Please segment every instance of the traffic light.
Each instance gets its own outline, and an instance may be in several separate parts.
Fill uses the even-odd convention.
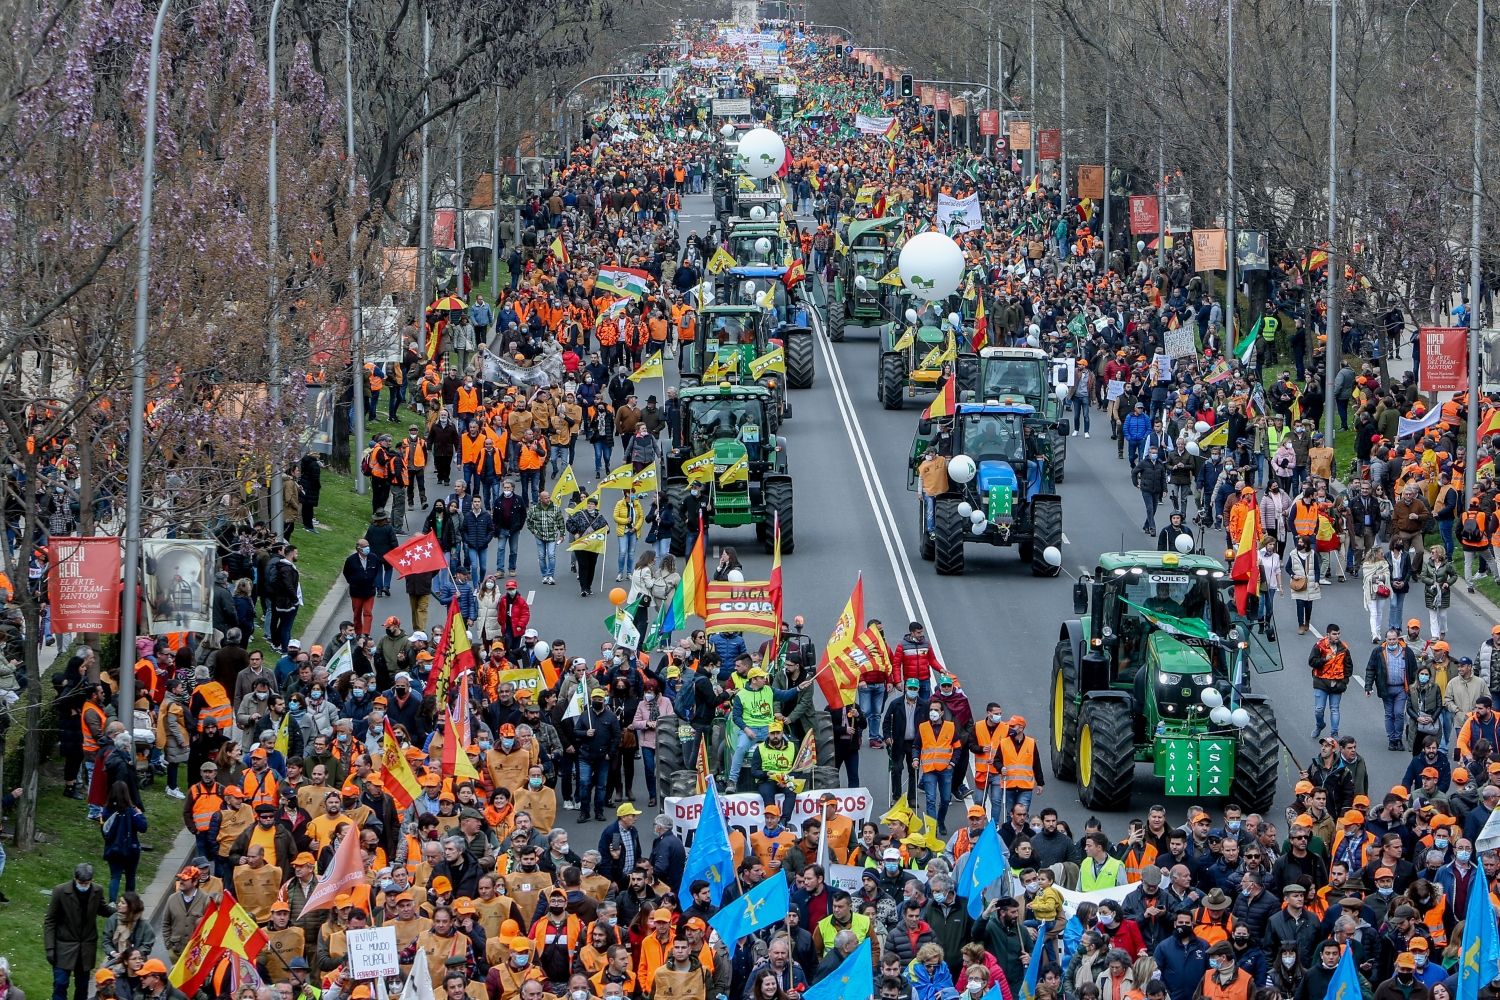
[[[912,74],[902,74],[900,82],[900,96],[905,97],[910,97],[914,96],[914,78]]]
[[[835,44],[835,50],[836,58],[842,61],[845,57],[845,46],[842,44]]]

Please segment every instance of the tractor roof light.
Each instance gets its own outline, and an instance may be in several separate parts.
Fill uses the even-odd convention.
[[[1117,577],[1125,575],[1126,571],[1124,568],[1117,568],[1113,570],[1113,575]]]
[[[1224,579],[1225,575],[1223,571],[1214,571],[1211,573],[1211,577],[1216,580]]]
[[[1194,571],[1194,575],[1200,577],[1204,577],[1208,576],[1208,570],[1201,568]]]
[[[1144,572],[1144,568],[1137,566],[1130,568],[1129,572],[1133,575],[1142,575]]]

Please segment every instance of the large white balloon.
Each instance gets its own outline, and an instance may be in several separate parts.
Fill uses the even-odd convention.
[[[1210,709],[1216,708],[1224,704],[1222,696],[1216,689],[1210,687],[1203,690],[1200,697],[1203,704]]]
[[[977,472],[977,468],[973,459],[969,455],[959,454],[950,459],[948,463],[948,471],[950,479],[960,484],[967,483],[973,479]]]
[[[931,301],[944,299],[958,289],[963,277],[965,263],[962,249],[950,237],[938,232],[923,232],[909,239],[901,250],[898,266],[905,286],[914,296]]]
[[[1189,554],[1193,551],[1194,545],[1194,540],[1192,536],[1188,534],[1182,534],[1177,536],[1174,542],[1174,546],[1179,553],[1184,554]]]
[[[765,219],[766,215],[765,208],[760,205],[754,205],[750,210],[750,218],[754,221],[761,221]]]
[[[909,324],[915,324],[918,322],[919,316],[916,310],[909,307],[905,312],[904,317]]]
[[[761,237],[756,240],[754,246],[756,253],[763,256],[769,253],[772,245],[770,240],[766,237]]]
[[[1212,428],[1206,421],[1200,421],[1195,422],[1195,430],[1200,435],[1209,433]]]
[[[868,287],[868,281],[865,275],[857,275],[854,280],[854,286],[860,291],[866,291]]]
[[[1062,556],[1060,550],[1054,546],[1047,546],[1043,551],[1043,558],[1047,565],[1054,567],[1060,567],[1062,562]]]
[[[1196,457],[1200,455],[1201,451],[1201,448],[1197,441],[1189,441],[1185,446],[1185,450],[1192,456]]]
[[[768,178],[779,170],[786,156],[785,143],[778,134],[766,128],[755,128],[740,138],[737,154],[744,172],[755,178]]]
[[[1233,709],[1231,716],[1231,721],[1234,726],[1241,729],[1245,728],[1250,724],[1251,720],[1250,714],[1244,707]]]
[[[971,533],[977,536],[985,534],[988,529],[988,524],[983,520],[971,523]]]
[[[540,641],[533,645],[532,650],[535,657],[538,661],[545,659],[550,654],[551,650],[550,644],[544,641]]]
[[[1222,705],[1211,710],[1210,715],[1210,720],[1217,725],[1228,725],[1232,720],[1232,712],[1225,706]]]
[[[957,506],[956,510],[961,517],[968,518],[974,512],[974,508],[966,501],[961,501]]]

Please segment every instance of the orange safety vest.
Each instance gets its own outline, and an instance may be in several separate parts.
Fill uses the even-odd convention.
[[[1006,735],[1007,729],[1003,723],[992,728],[985,718],[975,723],[975,735],[979,745],[988,749],[972,755],[977,786],[983,790],[990,774],[998,773],[994,760],[995,752],[999,742]]]
[[[1318,519],[1320,511],[1317,503],[1306,504],[1300,499],[1293,503],[1293,527],[1295,535],[1310,536],[1316,532]]]
[[[1033,766],[1036,744],[1034,738],[1028,736],[1024,737],[1019,747],[1009,738],[1001,739],[999,746],[1002,756],[1002,778],[1007,789],[1034,789],[1036,784]]]
[[[519,456],[519,466],[522,471],[533,471],[541,468],[547,463],[545,440],[539,439],[531,445],[523,446]],[[540,446],[542,453],[537,454],[534,446]]]
[[[544,916],[535,923],[531,929],[530,936],[538,956],[547,944],[548,930],[552,930],[552,936],[556,936],[556,930],[549,917]],[[574,914],[568,914],[566,918],[566,946],[571,955],[582,945],[583,924]]]
[[[457,414],[461,416],[477,412],[479,405],[479,396],[477,388],[460,386],[457,390],[457,395],[455,407]]]
[[[278,806],[280,799],[279,783],[275,772],[267,768],[264,780],[257,777],[256,772],[252,769],[245,771],[242,780],[242,787],[244,791],[244,802],[253,807],[266,803]]]
[[[1128,882],[1133,884],[1140,882],[1142,872],[1145,868],[1154,866],[1159,853],[1156,847],[1147,842],[1139,846],[1127,848],[1120,858],[1125,867]]]
[[[424,469],[426,462],[426,453],[424,440],[420,436],[413,441],[410,437],[403,439],[399,449],[403,460],[409,469]]]
[[[939,731],[934,731],[931,722],[923,722],[919,728],[920,742],[920,763],[922,773],[942,772],[951,766],[955,747],[955,726],[951,720],[946,720]]]
[[[1484,551],[1490,547],[1490,532],[1486,514],[1482,511],[1470,510],[1462,515],[1459,536],[1460,545],[1465,549]],[[1464,536],[1464,528],[1471,523],[1476,524],[1481,538],[1476,542],[1470,542]]]
[[[202,833],[207,832],[213,818],[223,807],[222,787],[216,781],[209,783],[197,783],[190,788],[188,798],[191,803],[190,809],[195,832]]]
[[[1233,917],[1226,913],[1225,923],[1219,924],[1211,918],[1211,912],[1205,907],[1200,907],[1194,923],[1194,933],[1211,946],[1222,941],[1226,941],[1233,930],[1235,925]]]
[[[1448,942],[1444,919],[1446,907],[1446,899],[1439,894],[1435,903],[1422,914],[1422,921],[1427,930],[1427,935],[1430,945],[1435,949],[1446,948]]]
[[[233,710],[222,684],[212,681],[200,685],[195,691],[203,696],[206,706],[200,717],[199,732],[205,731],[203,724],[204,720],[213,720],[220,732],[233,727]]]
[[[1220,985],[1216,972],[1212,970],[1205,973],[1199,991],[1204,1000],[1249,1000],[1254,991],[1253,977],[1243,969],[1236,967],[1234,977],[1228,985]]]
[[[80,717],[80,722],[83,740],[83,750],[86,755],[96,754],[99,748],[99,741],[94,735],[89,723],[91,715],[97,716],[99,733],[103,733],[107,720],[105,713],[100,707],[92,702],[86,702]]]

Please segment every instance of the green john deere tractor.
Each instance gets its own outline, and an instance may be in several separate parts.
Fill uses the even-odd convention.
[[[788,376],[780,373],[763,369],[757,362],[778,346],[772,342],[778,333],[776,314],[757,305],[742,304],[738,305],[711,305],[699,310],[699,337],[691,343],[682,345],[678,357],[680,381],[683,386],[710,383],[759,384],[770,392],[774,400],[772,432],[778,429],[782,421],[791,417],[791,407],[786,397]],[[783,350],[789,362],[791,352]]]
[[[837,265],[836,276],[828,297],[828,334],[831,341],[842,342],[847,322],[869,327],[885,325],[895,313],[896,289],[889,285],[881,285],[879,281],[895,267],[896,256],[892,245],[902,221],[898,215],[876,219],[856,221],[850,224],[843,254]]]
[[[904,322],[888,324],[881,328],[881,357],[877,372],[877,397],[886,410],[901,409],[905,398],[937,390],[946,365],[950,365],[960,394],[976,392],[979,384],[980,370],[979,358],[972,350],[972,329],[964,326],[961,314],[956,311],[943,316],[934,303],[917,308],[915,303],[904,310]]]
[[[916,490],[918,468],[929,449],[937,445],[948,458],[950,490],[939,497],[918,497],[919,546],[922,559],[933,562],[939,575],[962,575],[965,569],[964,544],[1016,546],[1022,559],[1029,563],[1034,576],[1055,576],[1060,571],[1062,535],[1062,503],[1053,486],[1050,455],[1052,427],[1029,407],[959,403],[953,416],[938,422],[921,420],[911,447],[907,488]]]
[[[1050,690],[1050,763],[1055,777],[1077,782],[1079,799],[1088,809],[1126,809],[1132,795],[1137,763],[1151,763],[1168,796],[1233,799],[1249,812],[1265,813],[1274,806],[1278,765],[1277,719],[1265,696],[1251,691],[1252,674],[1281,670],[1278,648],[1237,611],[1233,584],[1221,563],[1207,556],[1153,551],[1123,551],[1101,555],[1094,575],[1081,577],[1074,588],[1074,619],[1062,623],[1054,653]]]
[[[689,477],[695,470],[683,466],[712,453],[711,477],[702,482],[704,523],[722,527],[755,525],[757,537],[771,550],[773,517],[779,518],[783,554],[794,551],[793,486],[789,472],[785,439],[773,433],[777,401],[771,390],[757,384],[719,385],[686,388],[679,393],[683,445],[668,452],[666,459],[666,494],[675,511],[681,512],[691,485]],[[679,556],[685,555],[692,526],[680,515],[674,525],[670,549]],[[749,477],[721,484],[719,479],[743,457]]]
[[[1024,403],[1053,422],[1057,428],[1053,446],[1054,479],[1060,483],[1064,481],[1068,436],[1067,414],[1060,395],[1054,390],[1052,376],[1053,358],[1043,349],[1024,347],[984,347],[979,354],[980,375],[977,399],[1002,403]]]

